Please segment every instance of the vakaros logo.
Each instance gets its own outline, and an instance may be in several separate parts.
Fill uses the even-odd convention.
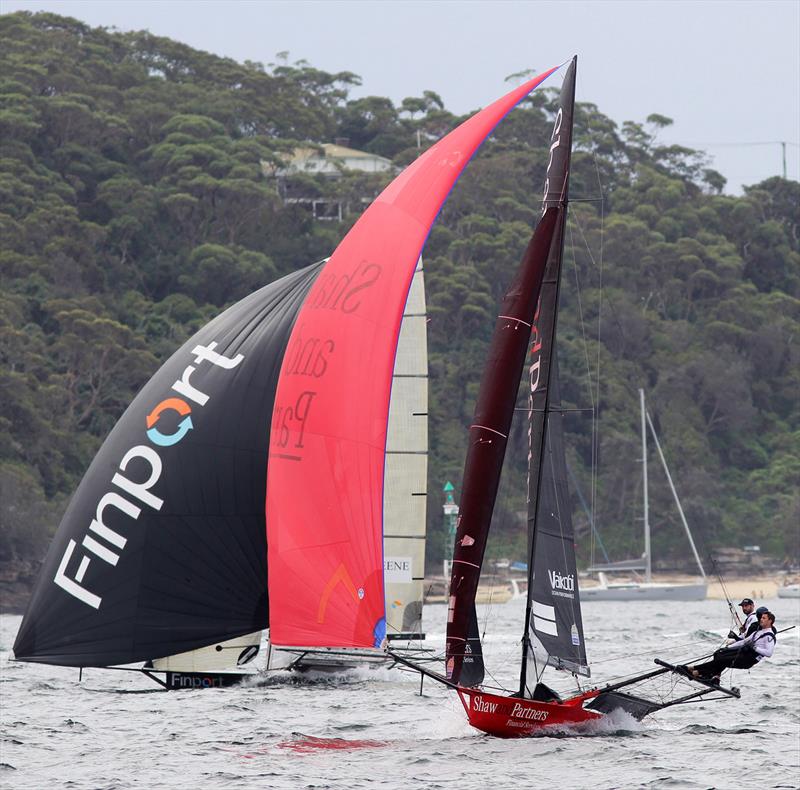
[[[573,574],[563,575],[557,571],[548,570],[548,575],[552,590],[557,590],[574,592],[575,587]]]
[[[170,447],[182,441],[193,428],[191,403],[202,408],[211,398],[192,383],[192,377],[203,362],[229,371],[239,365],[244,358],[241,353],[230,359],[216,352],[217,342],[211,342],[206,346],[198,345],[192,351],[195,364],[188,365],[171,389],[180,397],[170,396],[155,405],[146,418],[144,435],[154,447],[143,443],[133,447],[125,453],[111,481],[111,490],[104,494],[97,504],[95,513],[81,542],[84,552],[77,565],[72,561],[78,544],[71,538],[62,556],[54,582],[71,595],[94,609],[98,609],[103,599],[82,585],[88,566],[96,558],[116,567],[128,540],[103,522],[109,508],[115,508],[132,520],[137,521],[143,506],[159,511],[164,502],[150,491],[160,478],[162,471],[162,462],[156,448]],[[149,465],[149,476],[142,482],[132,480],[124,473],[134,459],[141,459]],[[162,417],[174,412],[180,419],[173,430],[159,428]],[[199,375],[211,368],[206,365]]]

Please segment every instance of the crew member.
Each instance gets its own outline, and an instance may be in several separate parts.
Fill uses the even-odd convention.
[[[759,621],[761,610],[767,611],[766,607],[760,607],[758,613],[755,612],[755,605],[753,600],[749,598],[743,598],[739,605],[742,609],[744,619],[737,632],[733,630],[730,631],[727,638],[735,641],[743,638],[751,633],[751,626],[757,626]],[[758,628],[752,628],[754,632]]]
[[[767,611],[761,615],[758,630],[726,647],[720,649],[715,652],[711,661],[696,665],[684,667],[686,672],[691,678],[707,680],[718,683],[722,671],[727,668],[750,668],[760,661],[773,655],[776,642],[776,633],[774,627],[775,617],[772,613]]]
[[[770,611],[767,606],[760,606],[755,611],[756,618],[748,627],[745,636],[749,636],[760,629],[760,619],[763,614]],[[775,635],[777,631],[773,625],[772,630]]]

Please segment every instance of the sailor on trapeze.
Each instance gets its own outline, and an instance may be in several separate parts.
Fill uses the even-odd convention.
[[[745,618],[739,628],[738,633],[732,629],[728,634],[728,639],[737,641],[749,635],[753,631],[758,629],[758,624],[760,617],[763,612],[768,611],[766,607],[760,607],[756,611],[754,601],[750,598],[745,597],[739,605]]]
[[[719,683],[721,672],[727,668],[738,668],[745,669],[750,668],[760,661],[773,655],[776,642],[776,633],[774,628],[775,616],[770,611],[765,611],[761,614],[758,624],[758,629],[728,646],[720,649],[715,652],[711,661],[694,665],[680,666],[679,669],[692,678]]]

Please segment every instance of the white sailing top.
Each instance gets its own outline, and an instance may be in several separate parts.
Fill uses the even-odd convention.
[[[739,640],[730,645],[731,648],[740,648],[748,645],[753,648],[758,655],[756,660],[760,661],[773,655],[776,642],[776,637],[772,627],[759,629],[748,637]]]
[[[758,616],[755,611],[754,611],[747,615],[745,620],[740,628],[740,632],[743,636],[747,635],[751,625],[758,622]]]

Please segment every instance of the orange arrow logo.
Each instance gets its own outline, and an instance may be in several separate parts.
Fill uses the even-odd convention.
[[[350,593],[355,601],[359,601],[359,594],[347,570],[343,564],[340,564],[327,583],[321,596],[318,611],[318,623],[324,623],[328,602],[334,590],[339,583],[343,584]]]
[[[172,409],[182,416],[188,415],[191,411],[191,407],[184,401],[178,398],[168,398],[159,403],[146,418],[146,422],[147,428],[152,428],[159,418],[162,412],[168,409]]]

